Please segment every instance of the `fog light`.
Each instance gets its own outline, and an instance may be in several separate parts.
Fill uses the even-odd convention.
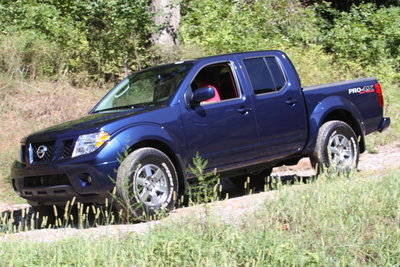
[[[79,178],[81,186],[84,187],[91,185],[92,181],[92,177],[90,175],[86,173],[83,173],[79,175]]]

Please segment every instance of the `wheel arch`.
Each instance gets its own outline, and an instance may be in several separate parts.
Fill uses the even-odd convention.
[[[159,140],[151,139],[148,140],[143,140],[136,143],[128,147],[126,155],[128,155],[132,152],[138,149],[148,147],[157,149],[161,151],[168,156],[168,157],[172,162],[176,170],[178,177],[178,193],[182,195],[185,191],[186,187],[186,180],[185,178],[186,176],[182,166],[181,160],[167,144]]]
[[[349,111],[342,109],[336,109],[327,114],[326,115],[323,120],[322,119],[321,125],[329,121],[337,120],[342,121],[349,125],[353,130],[358,138],[360,153],[363,153],[365,150],[365,138],[362,130],[359,123],[357,121],[354,117]]]
[[[303,149],[303,154],[308,155],[313,152],[320,127],[325,123],[329,121],[336,120],[342,121],[348,124],[353,130],[357,136],[360,149],[360,153],[365,152],[365,131],[363,122],[361,114],[357,107],[349,100],[343,97],[335,96],[330,96],[319,102],[314,108],[310,114],[309,136],[309,140],[304,150]]]
[[[182,138],[180,137],[174,132],[163,126],[155,124],[142,124],[138,125],[135,125],[120,131],[114,138],[118,140],[120,149],[118,155],[118,159],[121,163],[131,152],[140,148],[148,147],[158,149],[168,156],[172,162],[177,172],[179,184],[178,185],[178,193],[180,194],[184,192],[186,188],[186,173],[185,168],[186,164],[185,160],[187,156],[185,149],[185,142],[181,142]]]

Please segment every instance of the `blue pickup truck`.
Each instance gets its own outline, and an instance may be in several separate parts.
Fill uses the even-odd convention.
[[[174,207],[177,196],[184,194],[189,179],[196,178],[186,170],[197,153],[208,162],[208,168],[237,181],[248,175],[256,177],[270,174],[273,167],[284,165],[295,165],[302,157],[309,157],[316,168],[328,167],[346,170],[357,167],[359,154],[365,151],[365,135],[388,128],[391,119],[383,116],[384,103],[381,87],[375,78],[369,78],[302,88],[298,74],[287,55],[281,51],[258,51],[208,57],[152,67],[132,74],[118,84],[84,117],[39,131],[22,139],[19,156],[11,168],[12,185],[19,196],[24,197],[36,210],[46,210],[52,205],[62,205],[74,197],[82,203],[103,203],[116,185],[118,197],[127,203],[134,215],[139,203],[149,213]]]

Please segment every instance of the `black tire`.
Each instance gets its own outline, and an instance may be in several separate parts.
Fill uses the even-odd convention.
[[[268,169],[261,170],[247,175],[243,175],[239,176],[231,177],[230,180],[238,189],[255,189],[262,190],[266,184],[269,184],[268,178],[271,174],[272,172],[272,168],[268,168]],[[246,185],[244,184],[247,183]]]
[[[359,155],[359,146],[356,135],[351,127],[343,121],[329,121],[325,123],[320,127],[315,148],[312,155],[310,157],[311,164],[316,169],[318,174],[327,169],[341,172],[342,171],[348,172],[358,167]]]
[[[125,158],[118,169],[116,184],[116,193],[117,197],[115,204],[118,210],[122,210],[127,219],[131,218],[135,219],[144,220],[160,211],[168,211],[173,209],[177,198],[178,188],[178,177],[174,166],[169,157],[159,150],[147,147],[138,149],[134,151]]]

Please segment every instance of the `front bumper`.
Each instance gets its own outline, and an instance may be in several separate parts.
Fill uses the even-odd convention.
[[[115,185],[116,169],[117,171],[120,162],[116,161],[93,164],[93,162],[82,162],[79,164],[56,164],[31,167],[15,161],[11,169],[12,185],[17,194],[23,198],[27,199],[30,204],[35,205],[61,205],[75,197],[77,202],[86,203],[94,203],[103,204],[106,198],[110,198],[110,193]]]
[[[382,119],[378,127],[378,131],[381,132],[383,131],[390,126],[390,123],[391,121],[389,117],[386,117],[382,118]]]

